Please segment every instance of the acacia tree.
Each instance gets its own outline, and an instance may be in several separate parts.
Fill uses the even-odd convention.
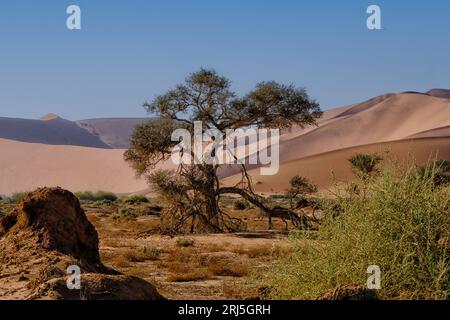
[[[156,117],[147,123],[138,126],[131,138],[130,148],[125,153],[125,159],[130,163],[139,176],[145,176],[154,188],[167,199],[169,204],[162,214],[162,220],[175,232],[199,229],[214,231],[233,230],[237,223],[220,208],[220,197],[226,194],[239,195],[263,210],[266,214],[271,214],[275,209],[262,197],[253,191],[251,178],[247,172],[245,164],[238,164],[242,179],[237,185],[230,187],[221,186],[219,175],[221,165],[204,163],[196,164],[179,164],[175,171],[154,170],[157,164],[170,158],[172,150],[180,142],[172,141],[171,136],[174,130],[182,128],[194,135],[194,122],[201,121],[204,129],[217,129],[225,139],[227,130],[252,127],[272,129],[274,128],[285,129],[296,125],[302,127],[315,124],[322,113],[317,102],[310,100],[305,90],[275,82],[264,82],[257,84],[255,89],[246,95],[239,97],[230,90],[230,81],[213,70],[202,69],[187,78],[184,83],[144,104],[147,111]]]
[[[287,191],[287,195],[289,199],[291,208],[296,208],[307,205],[304,202],[306,201],[305,196],[309,194],[316,193],[317,191],[317,186],[312,183],[305,177],[300,176],[296,175],[290,181],[290,187]]]

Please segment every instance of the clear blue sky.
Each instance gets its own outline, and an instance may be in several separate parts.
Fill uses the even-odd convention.
[[[450,88],[450,0],[391,0],[385,1],[345,0],[244,0],[157,0],[43,0],[2,0],[0,6],[0,116],[37,118],[46,113],[53,112],[72,120],[96,117],[143,116],[142,103],[182,81],[186,75],[202,67],[212,67],[232,80],[234,89],[239,93],[246,93],[259,81],[274,80],[304,87],[325,109],[360,101],[383,93],[410,90],[424,91],[436,87]],[[377,4],[381,7],[383,31],[369,31],[366,27],[366,10],[369,4]],[[66,29],[66,7],[71,4],[78,4],[82,11],[82,31],[70,31]]]

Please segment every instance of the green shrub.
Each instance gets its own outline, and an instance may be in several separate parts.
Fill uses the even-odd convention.
[[[436,186],[440,186],[449,185],[450,183],[450,161],[444,160],[438,160],[433,162],[431,166],[427,167],[423,167],[419,168],[418,173],[419,175],[423,175],[426,174],[426,171],[432,169],[436,170],[436,173],[434,177],[434,182]]]
[[[12,196],[4,198],[2,201],[5,203],[10,204],[16,204],[20,202],[28,193],[29,192],[17,192],[19,193],[14,193]]]
[[[88,201],[94,201],[96,200],[93,193],[91,192],[86,191],[84,192],[76,192],[75,195],[79,200]]]
[[[350,163],[353,169],[357,172],[366,175],[376,172],[376,168],[380,161],[384,159],[379,156],[375,154],[356,154],[356,155],[352,157],[348,160]]]
[[[119,208],[117,212],[116,212],[112,215],[112,219],[117,221],[124,220],[133,220],[137,218],[138,214],[138,213],[135,209],[127,207],[125,208]]]
[[[129,196],[121,197],[119,201],[127,204],[133,204],[148,203],[149,201],[150,200],[146,197],[142,195],[130,195],[132,196]]]
[[[118,199],[116,195],[113,193],[111,192],[99,191],[94,194],[94,196],[96,201],[100,201],[105,200],[113,202],[117,200]]]
[[[114,202],[115,201],[107,200],[99,200],[94,203],[95,206],[100,207],[109,206],[113,204]]]
[[[381,269],[382,287],[378,294],[384,299],[450,299],[450,195],[444,188],[434,186],[436,170],[428,169],[424,175],[416,175],[416,167],[402,172],[391,169],[384,169],[378,179],[363,179],[359,182],[361,192],[346,192],[337,194],[335,202],[327,208],[327,217],[320,227],[315,241],[300,235],[296,240],[296,249],[293,254],[277,263],[274,269],[263,278],[270,289],[271,298],[294,299],[316,299],[322,294],[339,286],[355,284],[365,286],[367,281],[367,268],[371,265],[377,265]]]
[[[95,193],[88,191],[84,191],[86,192],[76,192],[75,195],[79,200],[88,201],[101,201],[105,200],[113,202],[117,200],[117,196],[113,193],[111,192],[99,191]]]

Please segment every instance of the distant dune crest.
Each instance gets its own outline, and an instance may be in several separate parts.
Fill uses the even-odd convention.
[[[48,121],[55,120],[60,118],[59,116],[53,113],[48,113],[50,114],[47,114],[41,117],[40,120],[44,121]]]

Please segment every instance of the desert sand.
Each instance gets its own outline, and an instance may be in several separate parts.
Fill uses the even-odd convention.
[[[349,158],[358,153],[376,153],[385,159],[399,160],[401,162],[416,161],[417,164],[424,164],[431,160],[438,159],[450,159],[450,138],[426,138],[373,144],[349,148],[325,153],[282,163],[278,174],[274,176],[261,176],[258,168],[250,171],[254,184],[255,191],[262,193],[284,193],[289,187],[289,182],[292,177],[296,175],[305,176],[318,186],[320,191],[326,193],[332,189],[334,178],[337,182],[350,180],[354,177],[348,162]],[[240,175],[225,178],[224,183],[228,185],[234,185],[239,181]]]
[[[146,188],[145,181],[136,179],[133,171],[123,159],[123,150],[113,150],[68,146],[54,146],[50,145],[26,143],[0,139],[0,194],[7,195],[17,192],[30,191],[38,187],[47,186],[59,186],[72,191],[93,191],[106,190],[118,193],[128,193]]]
[[[316,126],[301,128],[295,127],[282,132],[280,147],[281,169],[277,176],[258,177],[259,171],[252,171],[254,182],[259,182],[256,191],[280,193],[284,191],[290,178],[296,174],[308,176],[323,189],[330,185],[330,176],[332,169],[338,179],[351,179],[351,173],[346,161],[349,157],[358,152],[384,152],[389,149],[396,157],[403,158],[410,154],[422,162],[426,160],[434,153],[439,152],[439,158],[450,159],[450,99],[444,99],[449,90],[437,89],[424,94],[416,93],[386,94],[358,104],[327,110]],[[0,195],[9,195],[16,192],[29,191],[41,186],[59,186],[72,191],[110,191],[121,194],[151,192],[144,179],[137,179],[133,171],[123,159],[124,149],[113,149],[121,146],[125,146],[133,127],[144,120],[140,118],[126,119],[99,119],[71,122],[51,114],[40,120],[31,120],[0,118]],[[223,171],[226,183],[233,183],[238,168],[228,168]],[[173,168],[172,163],[165,163],[161,168]]]

